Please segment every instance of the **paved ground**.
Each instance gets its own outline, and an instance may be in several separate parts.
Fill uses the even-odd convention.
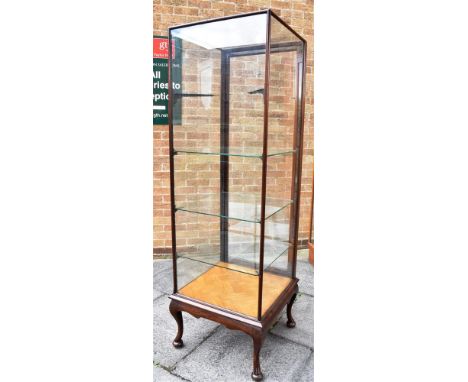
[[[184,348],[176,349],[171,345],[177,331],[177,326],[168,309],[169,303],[168,295],[172,292],[172,260],[154,260],[154,331],[153,335],[154,349],[154,382],[173,382],[180,381],[203,382],[211,381],[222,382],[251,382],[250,374],[252,370],[252,339],[241,332],[229,330],[222,326],[204,319],[197,319],[184,312]],[[313,269],[307,261],[307,251],[299,251],[297,276],[300,280],[299,285],[300,293],[293,307],[293,315],[297,325],[292,330],[286,327],[286,315],[284,311],[265,340],[260,356],[261,366],[264,376],[264,381],[273,382],[309,382],[314,380],[313,373],[314,354],[313,349],[313,304],[314,300]]]

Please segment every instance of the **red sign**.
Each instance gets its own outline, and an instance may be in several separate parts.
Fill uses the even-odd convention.
[[[168,59],[168,53],[169,43],[167,38],[153,38],[153,58]],[[176,57],[175,56],[175,45],[173,41],[172,48],[172,58]]]

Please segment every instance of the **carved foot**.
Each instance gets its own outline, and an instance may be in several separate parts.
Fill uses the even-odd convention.
[[[251,376],[252,380],[257,381],[261,381],[263,379],[263,375],[260,370],[259,374],[255,374],[255,372],[252,372]]]
[[[297,325],[296,324],[292,316],[292,312],[291,311],[297,295],[297,293],[295,293],[291,298],[291,299],[287,306],[287,324],[286,324],[288,328],[293,328]]]
[[[256,381],[260,381],[263,379],[263,375],[261,371],[260,364],[260,352],[263,341],[263,336],[261,335],[257,335],[259,336],[253,336],[253,343],[254,347],[253,358],[253,371],[251,375],[252,380]]]
[[[182,341],[183,331],[183,321],[182,312],[178,310],[177,309],[174,303],[174,301],[171,301],[169,308],[170,312],[176,321],[178,326],[178,329],[177,334],[172,344],[176,348],[180,348],[184,346],[183,339]]]
[[[172,343],[175,348],[181,348],[185,345],[184,344],[182,339],[178,340],[174,340],[173,343]]]

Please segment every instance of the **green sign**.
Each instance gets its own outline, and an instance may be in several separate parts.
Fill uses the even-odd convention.
[[[154,36],[153,41],[153,125],[168,125],[168,64],[168,52],[169,46],[167,37],[158,36]],[[181,67],[180,50],[176,49],[175,43],[172,44],[173,74],[172,88],[174,93],[180,91],[181,85]],[[175,102],[173,110],[173,118],[174,124],[180,124],[181,108],[180,102]]]

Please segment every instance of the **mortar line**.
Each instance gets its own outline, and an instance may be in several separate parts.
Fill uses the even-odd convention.
[[[178,378],[179,378],[184,381],[191,382],[192,382],[192,381],[181,376],[172,372],[168,372],[172,375]]]
[[[296,342],[295,341],[277,334],[270,332],[268,332],[268,334],[278,338],[280,338],[286,341],[305,348],[314,352],[314,348],[300,343]]]
[[[174,364],[174,370],[177,366],[177,365],[191,354],[200,346],[213,334],[218,330],[221,325],[220,323],[216,328],[211,331],[207,336],[202,339],[200,343],[189,352],[185,355],[178,361]]]
[[[155,302],[163,297],[164,297],[168,298],[169,296],[169,294],[166,294],[164,291],[163,294],[153,299],[153,303],[155,303]],[[153,309],[154,311],[154,308]]]
[[[170,374],[176,376],[174,377],[180,378],[185,381],[191,382],[191,380],[189,380],[175,373],[174,371],[179,363],[184,360],[187,356],[191,354],[201,345],[222,325],[218,325],[218,326],[208,333],[208,335],[201,340],[201,342],[185,355],[178,361],[171,366],[172,367],[167,367],[160,364],[158,364],[158,366],[169,372]]]
[[[165,366],[160,364],[154,365],[153,363],[154,367],[158,367],[166,371],[170,374],[177,378],[178,378],[184,381],[191,382],[193,382],[192,381],[185,378],[181,376],[174,373],[170,370],[171,368]]]

